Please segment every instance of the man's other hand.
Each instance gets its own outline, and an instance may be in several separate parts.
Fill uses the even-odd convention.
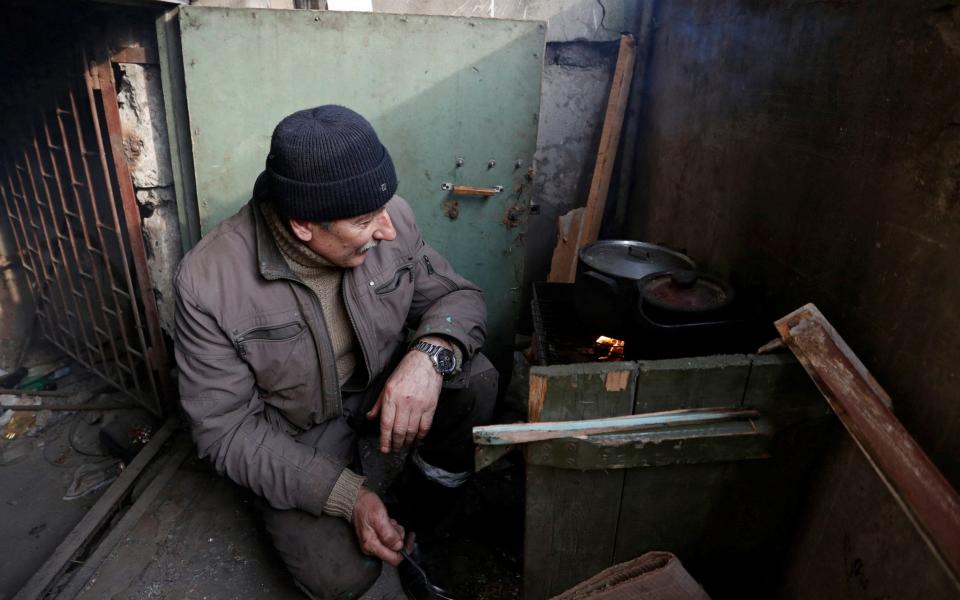
[[[383,453],[400,450],[411,445],[416,440],[422,440],[430,430],[443,380],[441,375],[434,369],[431,359],[426,353],[416,350],[411,350],[406,354],[388,379],[375,405],[367,414],[367,419],[373,419],[380,415],[380,448]],[[438,337],[423,337],[423,341],[451,348],[450,342]]]
[[[403,559],[400,551],[403,546],[405,534],[403,527],[389,517],[385,506],[377,494],[365,488],[361,488],[354,506],[352,520],[361,550],[366,554],[377,557],[396,567]]]

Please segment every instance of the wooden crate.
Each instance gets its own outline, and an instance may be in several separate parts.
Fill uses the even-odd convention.
[[[640,362],[591,363],[532,368],[530,376],[530,421],[564,421],[619,416],[686,408],[758,408],[759,419],[677,430],[653,440],[648,436],[554,440],[527,445],[524,592],[526,600],[540,600],[555,595],[609,566],[655,549],[674,552],[715,598],[772,596],[810,470],[835,428],[831,411],[795,359],[788,355],[733,355]]]

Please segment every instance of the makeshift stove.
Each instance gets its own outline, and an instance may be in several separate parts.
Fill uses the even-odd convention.
[[[769,333],[758,334],[750,320],[739,316],[720,321],[698,324],[664,323],[657,326],[639,327],[625,316],[621,326],[600,328],[579,317],[575,303],[575,284],[537,282],[534,286],[531,306],[534,329],[537,342],[537,362],[541,365],[549,365],[645,359],[649,360],[686,357],[749,353],[758,347]]]
[[[577,318],[572,295],[572,284],[538,282],[534,285],[532,305],[531,304],[534,329],[538,344],[537,361],[542,365],[624,360],[625,341],[612,337],[616,332],[597,331]]]
[[[743,305],[686,323],[655,316],[659,328],[638,323],[641,313],[624,314],[621,327],[598,330],[576,310],[575,284],[539,283],[534,285],[532,307],[537,362],[529,372],[529,424],[510,425],[528,436],[523,442],[526,469],[524,595],[528,598],[549,598],[608,565],[657,550],[673,552],[714,597],[772,597],[776,592],[774,579],[730,577],[748,565],[758,573],[778,573],[790,551],[792,525],[800,521],[801,500],[819,449],[827,446],[834,422],[831,412],[803,369],[790,354],[750,354],[775,335]],[[612,304],[596,303],[607,323],[617,325]],[[696,425],[669,425],[667,421],[679,418],[695,419]],[[556,544],[557,540],[589,540],[581,544]],[[479,446],[478,458],[488,449],[509,446]]]

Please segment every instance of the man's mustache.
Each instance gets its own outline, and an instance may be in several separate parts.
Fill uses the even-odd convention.
[[[377,247],[381,241],[372,239],[359,248],[358,254],[363,254],[372,249]]]

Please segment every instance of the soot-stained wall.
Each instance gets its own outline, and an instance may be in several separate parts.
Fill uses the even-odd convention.
[[[655,10],[653,42],[644,80],[634,91],[641,108],[634,192],[629,218],[631,236],[684,248],[705,268],[730,277],[763,295],[771,319],[815,301],[893,398],[897,415],[955,487],[960,485],[960,404],[957,391],[960,356],[960,152],[960,6],[957,2],[908,0],[795,2],[784,0],[692,0],[688,2],[659,2]],[[820,484],[810,491],[809,508],[783,588],[786,597],[853,598],[949,597],[956,592],[891,497],[849,440],[830,450]]]

